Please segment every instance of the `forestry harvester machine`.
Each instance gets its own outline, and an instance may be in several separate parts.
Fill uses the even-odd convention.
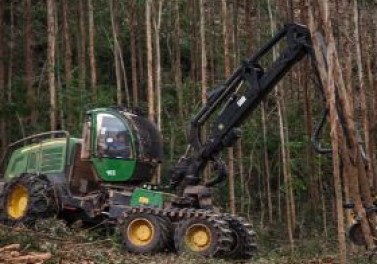
[[[186,152],[169,172],[170,190],[148,184],[162,159],[162,138],[155,125],[146,118],[120,107],[94,109],[86,112],[82,139],[72,137],[67,131],[54,131],[27,137],[10,145],[3,159],[0,183],[0,216],[3,223],[11,225],[18,224],[32,226],[37,219],[54,216],[79,216],[91,221],[105,221],[115,224],[120,232],[124,248],[128,251],[138,253],[151,253],[174,248],[179,252],[185,251],[211,257],[250,258],[256,253],[255,233],[250,224],[238,216],[219,212],[213,204],[210,189],[227,178],[227,169],[220,157],[221,152],[232,145],[241,135],[240,127],[261,102],[292,67],[308,54],[313,58],[310,34],[306,27],[296,24],[288,24],[253,56],[245,60],[227,81],[208,93],[207,102],[193,118],[189,128],[189,138]],[[266,68],[262,67],[261,60],[282,41],[279,57]],[[209,163],[213,163],[215,176],[203,183],[203,171]],[[212,116],[210,130],[205,140],[201,134],[201,130]],[[181,191],[173,192],[179,186]]]

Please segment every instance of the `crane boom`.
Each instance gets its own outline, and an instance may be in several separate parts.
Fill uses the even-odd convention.
[[[205,183],[207,187],[212,186],[224,180],[228,174],[225,163],[221,161],[219,155],[224,148],[232,146],[241,134],[240,127],[259,105],[291,68],[307,55],[313,56],[310,32],[305,26],[293,23],[285,25],[273,38],[251,57],[246,59],[223,84],[210,91],[207,96],[207,102],[194,117],[190,123],[189,134],[189,142],[186,154],[182,157],[171,171],[171,185],[176,186],[184,179],[187,185],[198,185],[201,180],[202,173],[209,161],[214,162],[217,170],[217,175]],[[268,68],[262,67],[262,60],[267,57],[268,53],[275,49],[279,44],[281,52]],[[217,116],[212,119],[210,134],[202,141],[202,128],[216,111]]]

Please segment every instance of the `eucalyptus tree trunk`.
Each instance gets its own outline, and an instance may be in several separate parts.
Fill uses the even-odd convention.
[[[365,159],[366,166],[366,170],[371,187],[374,181],[373,158],[372,154],[371,137],[369,119],[367,106],[368,106],[365,93],[365,81],[364,83],[365,76],[363,67],[361,49],[359,27],[359,18],[358,1],[354,0],[353,3],[354,31],[354,35],[356,51],[356,58],[358,73],[359,82],[358,89],[358,96],[363,126],[365,142],[366,160]]]
[[[86,39],[85,22],[84,7],[83,0],[78,0],[78,19],[79,33],[78,37],[79,47],[78,53],[79,53],[79,81],[80,93],[84,93],[86,89]]]
[[[190,78],[195,84],[197,80],[197,56],[198,58],[197,49],[197,7],[198,1],[196,0],[190,0],[188,10],[189,21],[190,35]]]
[[[234,66],[239,64],[239,59],[240,51],[238,39],[239,39],[239,29],[238,31],[239,25],[239,0],[234,0],[233,5],[232,15],[233,29],[232,33],[233,55],[233,64]],[[242,140],[240,137],[236,142],[236,161],[238,172],[238,173],[240,180],[240,202],[241,212],[243,212],[244,202],[244,178],[243,155]],[[269,183],[268,186],[269,188]]]
[[[117,104],[121,106],[123,102],[122,87],[122,80],[123,82],[124,92],[126,104],[128,108],[130,105],[130,100],[127,82],[127,77],[124,63],[122,50],[120,45],[119,36],[119,9],[120,9],[118,0],[110,0],[110,11],[112,27],[114,41],[113,46],[113,51],[116,74],[117,94]]]
[[[329,7],[327,3],[322,3],[324,4],[318,8],[322,9],[320,13],[324,23],[323,25],[325,30],[328,43],[326,58],[323,58],[321,52],[319,42],[316,35],[318,30],[317,26],[314,21],[315,14],[312,2],[309,8],[309,22],[311,31],[314,37],[313,41],[317,59],[321,80],[325,90],[327,105],[329,109],[329,114],[331,129],[332,158],[333,168],[334,190],[335,190],[336,208],[338,239],[340,263],[345,264],[346,262],[346,250],[343,215],[342,204],[342,196],[340,170],[340,161],[339,157],[340,153],[340,148],[342,147],[341,138],[339,127],[339,118],[336,106],[336,99],[335,95],[336,91],[334,76],[334,73],[336,65],[336,50],[335,43],[332,39],[328,37],[332,29],[329,19]],[[348,165],[343,162],[343,165]]]
[[[318,3],[318,10],[323,22],[322,26],[325,36],[325,40],[328,47],[327,58],[325,63],[321,53],[318,36],[318,26],[314,21],[313,1],[311,2],[310,11],[310,26],[312,33],[317,60],[320,66],[319,69],[323,84],[328,84],[325,88],[327,100],[332,112],[339,113],[331,118],[332,126],[342,126],[341,135],[332,135],[333,140],[337,139],[342,148],[341,154],[342,162],[348,172],[348,178],[350,194],[355,204],[356,213],[361,216],[361,226],[368,249],[374,249],[374,242],[371,235],[376,225],[375,221],[376,217],[375,212],[371,214],[369,223],[365,211],[365,207],[372,206],[372,198],[370,194],[370,187],[361,153],[360,147],[358,143],[353,111],[351,107],[350,98],[352,95],[346,88],[344,82],[333,35],[331,20],[329,18],[329,6],[327,2],[322,2]],[[338,232],[339,248],[341,263],[345,263],[345,251],[344,230],[342,218],[341,198],[340,193],[337,197],[338,223]],[[341,123],[337,121],[338,116],[344,117]],[[337,177],[336,172],[337,169],[334,163],[334,177]],[[333,148],[333,154],[338,154],[339,150]],[[336,142],[332,142],[333,146],[337,144]],[[362,202],[360,194],[362,195],[363,203]],[[338,85],[333,85],[332,81]],[[335,98],[335,90],[337,95]],[[328,65],[327,70],[325,65]]]
[[[130,3],[129,20],[130,42],[131,63],[132,85],[132,98],[133,106],[134,108],[138,107],[139,103],[138,78],[137,75],[137,58],[136,41],[135,30],[137,30],[136,25],[136,18],[137,14],[136,5],[136,0],[131,0]],[[137,48],[141,49],[141,46]]]
[[[97,79],[96,66],[95,49],[94,45],[95,31],[94,19],[93,0],[88,0],[88,14],[89,20],[88,18],[89,38],[89,58],[90,64],[91,84],[91,88],[94,101],[96,101],[97,97]]]
[[[156,4],[155,9],[153,23],[154,21],[155,41],[155,87],[157,106],[156,104],[157,112],[157,126],[160,131],[161,131],[161,61],[160,40],[161,18],[162,12],[162,8],[163,0],[156,0]]]
[[[215,28],[216,22],[216,11],[215,13],[216,5],[216,0],[211,0],[211,3],[209,13],[209,22],[210,20],[209,26],[211,29],[208,51],[209,55],[210,71],[209,77],[211,81],[210,84],[211,86],[215,85],[215,81],[216,69],[217,69],[216,65],[217,45],[217,36]]]
[[[285,193],[285,200],[287,223],[287,228],[290,247],[291,251],[294,252],[294,240],[293,236],[294,226],[294,219],[292,195],[292,184],[290,174],[289,162],[289,158],[287,146],[286,137],[284,117],[284,105],[282,105],[282,100],[278,98],[277,100],[279,121],[279,127],[281,147],[281,152],[283,169]],[[284,95],[279,95],[280,98]]]
[[[136,10],[137,18],[136,16],[137,30],[138,34],[136,36],[136,44],[138,48],[137,51],[137,56],[139,75],[139,87],[141,87],[145,84],[145,80],[144,57],[144,52],[142,52],[146,49],[144,45],[145,44],[142,32],[145,32],[145,25],[142,23],[145,22],[144,15],[145,17],[145,9],[142,4],[138,1],[137,0]],[[141,99],[141,94],[140,97]]]
[[[311,207],[314,209],[317,209],[319,204],[320,198],[319,189],[318,185],[319,181],[315,169],[314,161],[315,157],[310,139],[313,130],[312,119],[313,121],[311,89],[314,89],[314,85],[311,85],[309,79],[309,73],[306,68],[303,73],[303,78],[299,85],[304,85],[304,101],[305,109],[304,107],[305,117],[305,126],[307,138],[308,138],[306,148],[306,165],[308,170],[309,178],[309,194]]]
[[[5,78],[4,47],[4,0],[0,0],[0,100],[1,104],[5,104]],[[5,150],[6,146],[6,122],[5,120],[4,115],[0,117],[0,149],[2,153]]]
[[[181,55],[180,38],[181,32],[180,27],[179,4],[180,0],[174,0],[174,45],[173,43],[174,49],[174,79],[176,87],[177,92],[178,104],[178,112],[180,120],[184,122],[183,95],[182,79],[181,62]],[[203,83],[202,86],[203,88]]]
[[[353,55],[351,49],[351,43],[352,39],[351,32],[351,21],[352,9],[351,5],[348,0],[343,0],[342,6],[338,10],[342,12],[343,16],[342,18],[344,22],[344,38],[342,41],[341,47],[343,47],[344,56],[343,57],[344,72],[344,76],[345,86],[347,93],[353,94],[353,78],[352,74],[353,60]],[[352,175],[349,175],[350,173],[347,168],[349,168],[348,160],[347,159],[342,163],[346,162],[347,164],[343,166],[344,192],[346,201],[349,201],[351,197],[350,192],[350,187],[349,180]],[[348,210],[347,215],[347,222],[350,226],[353,222],[352,212]],[[353,97],[350,97],[349,103],[351,108],[354,109]],[[344,148],[342,152],[346,153],[348,149]]]
[[[65,112],[63,108],[63,98],[64,94],[62,84],[61,71],[60,73],[61,63],[61,53],[59,50],[59,43],[60,42],[56,41],[55,57],[56,67],[57,70],[55,71],[56,75],[56,101],[57,107],[56,105],[57,124],[57,128],[62,130],[66,130],[65,118],[64,117]],[[55,5],[54,7],[55,31],[55,39],[58,39],[59,25],[59,14],[58,9]],[[55,4],[58,5],[59,3]]]
[[[283,167],[283,171],[285,191],[285,204],[286,208],[287,228],[290,249],[293,253],[294,249],[294,241],[293,234],[295,223],[295,213],[294,200],[292,186],[292,182],[290,168],[289,150],[287,146],[287,138],[288,140],[285,118],[285,113],[283,89],[278,84],[277,88],[277,93],[281,92],[277,96],[277,104],[279,120],[279,130],[281,146],[281,154]],[[272,11],[272,7],[271,0],[268,0],[268,9],[270,24],[270,29],[272,37],[275,33],[276,29],[276,22],[273,15]],[[277,56],[275,48],[273,51],[273,59],[276,60]]]
[[[207,103],[207,97],[206,97],[208,85],[207,80],[207,56],[205,28],[206,27],[205,23],[205,19],[204,0],[200,0],[199,2],[200,16],[200,36],[201,56],[201,101],[203,105]]]
[[[48,83],[50,95],[50,130],[57,130],[57,118],[56,111],[57,113],[56,104],[56,97],[55,74],[55,45],[56,39],[55,18],[55,14],[54,10],[55,6],[55,0],[47,0],[47,31],[48,35],[47,52],[47,57],[48,65],[47,63],[48,73]]]
[[[37,119],[35,106],[36,104],[34,86],[34,81],[35,75],[34,77],[33,52],[33,35],[32,22],[33,18],[32,11],[32,4],[31,0],[28,0],[24,3],[26,4],[25,13],[25,76],[27,95],[27,103],[30,113],[29,121],[32,126],[35,127]]]
[[[234,66],[239,64],[239,56],[240,51],[238,39],[239,39],[239,31],[238,29],[240,25],[239,24],[239,1],[241,0],[234,0],[233,3],[233,10],[232,15],[233,15],[232,19],[233,29],[233,33],[232,40],[233,38],[233,43],[234,57],[233,55],[234,60],[233,64]]]
[[[72,55],[70,39],[69,24],[69,17],[68,0],[62,0],[62,8],[63,28],[64,50],[64,74],[65,84],[66,94],[68,91],[67,102],[67,107],[68,109],[72,109],[73,105],[72,100],[72,94],[69,90],[71,89],[70,85],[72,76],[71,70],[72,66]],[[70,128],[73,128],[73,116],[72,114],[68,114],[67,120],[68,122],[67,127],[70,132]]]
[[[13,69],[14,62],[13,57],[15,42],[14,18],[14,3],[15,2],[11,1],[10,6],[10,27],[9,48],[8,68],[7,83],[7,95],[8,101],[10,104],[13,100],[12,91]]]
[[[162,112],[161,107],[162,102],[161,101],[162,94],[161,87],[161,59],[160,42],[160,38],[161,20],[163,0],[156,0],[155,5],[156,3],[155,10],[158,12],[153,12],[154,17],[153,22],[154,22],[155,38],[155,87],[157,106],[156,104],[157,112],[157,126],[160,131],[162,127],[161,112]],[[156,184],[160,184],[161,178],[161,166],[158,166],[157,174],[155,181]]]
[[[122,94],[122,80],[121,73],[120,58],[118,54],[118,51],[116,43],[117,36],[119,31],[118,16],[119,8],[118,4],[119,4],[117,0],[109,0],[110,2],[110,13],[112,25],[112,32],[114,40],[113,47],[113,53],[115,69],[116,81],[117,93],[116,91],[117,97],[116,95],[118,105],[122,105],[123,101]]]
[[[200,28],[200,36],[201,58],[201,102],[204,106],[207,102],[207,95],[206,97],[208,85],[207,76],[207,57],[206,38],[205,29],[206,31],[205,14],[205,0],[200,0],[199,2]],[[208,180],[209,176],[209,168],[208,165],[204,171],[204,180]],[[201,133],[203,138],[206,136],[207,131],[205,125],[202,129]]]
[[[375,103],[376,101],[377,92],[375,88],[374,71],[372,70],[373,66],[373,61],[374,61],[373,57],[368,54],[373,54],[374,50],[373,43],[373,35],[366,33],[367,42],[367,46],[370,47],[365,56],[366,64],[366,69],[368,77],[369,92],[367,94],[367,98],[369,98],[369,106],[368,117],[370,125],[369,124],[370,130],[370,134],[371,134],[369,142],[369,147],[371,154],[370,160],[371,170],[373,173],[373,186],[375,190],[377,187],[377,175],[376,171],[377,165],[376,151],[373,151],[373,146],[375,146],[377,141],[375,136],[372,135],[376,132],[376,107]]]
[[[148,118],[152,121],[156,120],[155,119],[154,93],[153,74],[153,68],[152,39],[151,18],[151,10],[152,0],[147,0],[146,5],[146,13],[145,17],[146,21],[146,37],[147,59],[147,64],[148,86],[147,95],[148,101],[147,99],[148,105]]]
[[[270,224],[272,224],[273,220],[273,213],[272,198],[271,193],[270,178],[270,172],[269,157],[267,147],[267,138],[266,117],[266,106],[264,101],[261,106],[262,123],[263,137],[263,150],[264,170],[265,180],[267,189],[266,192],[267,199],[268,219]]]
[[[230,70],[230,65],[229,42],[229,31],[228,16],[227,5],[226,0],[222,0],[222,18],[223,26],[222,31],[223,29],[224,57],[224,67],[225,79],[229,78],[231,73]],[[229,184],[229,200],[230,212],[235,215],[236,211],[235,199],[234,178],[234,157],[233,146],[228,149],[228,170],[229,176],[228,174]]]

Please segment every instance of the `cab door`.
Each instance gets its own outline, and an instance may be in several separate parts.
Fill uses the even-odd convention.
[[[92,161],[99,177],[106,181],[126,181],[131,179],[134,173],[136,164],[132,136],[129,127],[125,119],[121,116],[106,112],[99,112],[92,116],[94,120],[93,133],[94,137],[92,142],[93,155]]]

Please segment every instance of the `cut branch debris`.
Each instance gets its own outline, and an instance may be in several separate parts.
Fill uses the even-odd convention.
[[[42,263],[47,260],[51,258],[51,253],[26,252],[23,252],[20,248],[20,244],[11,244],[0,248],[0,263],[15,264],[26,264]]]

